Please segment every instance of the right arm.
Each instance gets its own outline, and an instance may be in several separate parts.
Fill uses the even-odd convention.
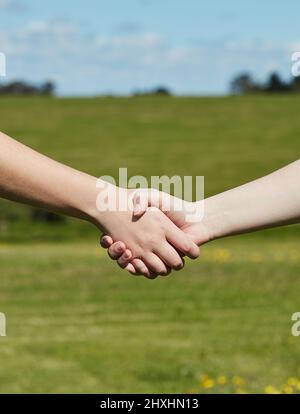
[[[196,202],[204,205],[204,217],[198,222],[188,223],[186,211],[175,211],[174,206],[178,200],[168,194],[160,193],[155,190],[139,190],[134,199],[136,210],[134,214],[138,216],[142,214],[148,206],[153,206],[163,209],[167,216],[195,242],[200,245],[212,240],[220,238],[267,228],[291,224],[300,223],[300,159],[291,164],[266,176],[225,192],[219,194],[202,201]],[[116,250],[117,243],[113,243],[113,239],[105,235],[102,239],[102,246],[108,248],[111,256],[117,259],[124,265],[125,259]],[[170,210],[164,210],[163,207],[171,200]],[[184,203],[187,205],[192,203]]]
[[[130,250],[124,253],[132,253],[135,260],[143,260],[155,275],[168,273],[169,268],[181,268],[183,264],[181,258],[174,247],[185,254],[189,254],[193,257],[198,257],[198,247],[182,232],[160,211],[151,211],[139,220],[133,220],[130,208],[130,194],[128,190],[109,185],[101,180],[62,164],[43,155],[0,132],[0,197],[10,200],[46,209],[50,211],[85,220],[93,224],[102,231],[108,232],[112,238],[124,241]],[[110,199],[122,202],[125,208],[118,208],[118,203],[112,208],[106,208],[105,200]],[[154,276],[148,272],[148,276]]]
[[[202,225],[208,230],[209,239],[215,239],[242,233],[246,233],[262,229],[290,224],[300,223],[300,159],[293,163],[285,167],[266,176],[233,189],[214,196],[207,199],[204,203],[205,212]]]

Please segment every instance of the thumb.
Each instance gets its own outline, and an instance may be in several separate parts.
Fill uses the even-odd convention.
[[[149,205],[149,201],[148,190],[144,191],[138,190],[134,193],[132,201],[133,203],[133,216],[138,217],[144,214],[147,209]]]

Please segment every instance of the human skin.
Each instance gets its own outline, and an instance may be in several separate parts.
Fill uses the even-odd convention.
[[[122,200],[129,206],[130,191],[125,189],[119,189],[94,177],[57,162],[37,152],[0,132],[0,197],[46,209],[53,212],[85,220],[93,224],[100,230],[110,235],[112,239],[123,240],[127,248],[121,251],[127,259],[136,260],[143,267],[143,274],[151,279],[160,274],[161,275],[169,274],[170,269],[179,269],[183,267],[183,262],[180,254],[195,258],[199,255],[199,248],[188,235],[184,233],[165,215],[157,208],[151,209],[138,220],[132,217],[132,211],[128,208],[123,211],[100,208],[96,202],[99,198],[103,200],[111,196],[117,195],[118,200]],[[99,181],[102,187],[99,190]]]
[[[300,223],[300,159],[266,176],[233,189],[214,196],[197,203],[204,203],[204,218],[197,222],[189,223],[186,219],[187,215],[185,211],[178,212],[173,209],[176,199],[171,197],[171,208],[164,212],[177,226],[192,238],[194,242],[200,245],[216,239],[273,227],[291,224]],[[134,215],[138,217],[146,211],[148,206],[155,206],[163,210],[163,202],[165,198],[171,196],[152,190],[143,190],[136,193],[134,200],[135,208]],[[110,256],[121,264],[125,269],[134,274],[142,274],[140,267],[136,268],[120,251],[117,253],[118,242],[110,237],[104,236],[101,241],[102,246],[109,249]]]

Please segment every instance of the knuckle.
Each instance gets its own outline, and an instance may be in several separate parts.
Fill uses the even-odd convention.
[[[129,260],[131,257],[131,252],[130,251],[126,251],[123,255],[123,260]]]
[[[185,241],[183,244],[183,252],[187,255],[192,258],[196,258],[199,257],[200,251],[199,247],[192,243],[193,242]]]
[[[117,262],[120,268],[121,267],[123,270],[125,267],[125,263],[121,262],[123,261],[118,260]]]
[[[122,250],[122,244],[121,242],[117,242],[115,243],[111,246],[111,249],[116,252],[118,252]]]
[[[160,221],[161,219],[160,211],[157,207],[153,206],[148,207],[148,211],[147,209],[149,215],[151,215],[152,219],[156,221]]]
[[[183,251],[186,253],[190,253],[193,249],[192,243],[187,240],[186,240],[182,243],[183,247]]]
[[[200,255],[200,250],[198,246],[193,246],[190,251],[189,254],[190,252],[190,257],[193,259],[195,259],[199,257]]]
[[[107,252],[109,256],[112,260],[116,260],[117,258],[114,253],[113,251],[109,250]]]

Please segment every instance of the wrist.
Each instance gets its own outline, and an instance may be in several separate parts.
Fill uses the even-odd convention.
[[[128,193],[127,189],[123,189],[103,180],[97,179],[94,185],[94,191],[95,191],[92,204],[88,205],[86,212],[87,216],[87,220],[93,224],[102,231],[106,231],[106,232],[112,221],[112,214],[113,214],[113,220],[117,220],[117,216],[113,213],[125,211],[127,211],[128,207]]]
[[[199,230],[200,244],[206,243],[213,240],[224,237],[228,234],[228,218],[226,213],[222,207],[217,201],[215,197],[211,197],[196,203],[201,203],[203,210],[203,215],[201,219],[198,224]]]
[[[98,227],[98,217],[97,202],[97,198],[99,191],[97,188],[97,178],[90,176],[85,176],[84,180],[80,181],[80,184],[77,188],[72,202],[72,206],[75,212],[74,216],[81,219],[91,223]]]

